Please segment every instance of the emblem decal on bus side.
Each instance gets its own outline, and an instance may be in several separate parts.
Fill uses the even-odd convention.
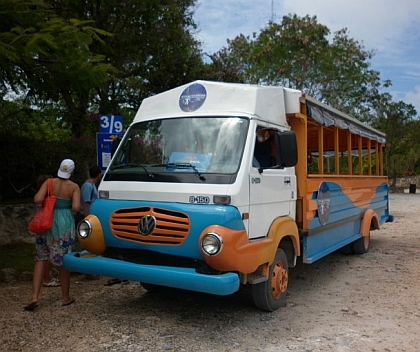
[[[328,221],[330,213],[331,204],[330,191],[327,183],[326,182],[322,182],[319,187],[318,192],[317,200],[318,206],[318,215],[321,225],[325,225]]]

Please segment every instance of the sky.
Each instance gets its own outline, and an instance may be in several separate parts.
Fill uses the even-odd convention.
[[[272,20],[277,23],[281,22],[283,15],[295,14],[300,17],[309,16],[316,16],[318,23],[327,26],[332,33],[343,28],[348,28],[348,36],[363,44],[367,51],[373,50],[375,54],[370,61],[372,69],[379,72],[381,80],[392,80],[392,86],[385,91],[392,94],[394,101],[403,101],[408,104],[413,104],[420,117],[420,0],[414,0],[299,0],[198,0],[195,9],[194,19],[198,26],[199,31],[195,37],[202,42],[203,52],[213,53],[228,45],[226,39],[233,39],[241,33],[246,36],[258,33]]]

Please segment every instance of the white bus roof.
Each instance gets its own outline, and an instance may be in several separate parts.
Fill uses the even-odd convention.
[[[385,143],[385,134],[354,118],[301,93],[301,91],[277,86],[267,86],[198,80],[144,99],[132,123],[160,118],[169,118],[199,116],[248,116],[288,128],[286,114],[300,113],[300,101],[308,105],[308,114],[320,124],[328,126],[334,125],[342,129],[348,129],[357,134]]]
[[[300,91],[278,87],[229,83],[197,80],[193,82],[144,99],[135,117],[134,122],[159,118],[194,116],[250,116],[282,126],[287,126],[286,113],[299,113],[299,103]]]

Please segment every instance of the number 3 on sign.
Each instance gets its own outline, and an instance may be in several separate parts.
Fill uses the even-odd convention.
[[[115,115],[102,115],[100,118],[100,131],[103,133],[119,133],[123,132],[123,127],[122,116]]]

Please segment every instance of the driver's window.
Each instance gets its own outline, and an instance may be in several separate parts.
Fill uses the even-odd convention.
[[[271,129],[260,127],[257,128],[255,144],[253,162],[252,161],[253,167],[263,168],[267,168],[272,167],[276,165],[276,150],[274,137],[275,131]]]

